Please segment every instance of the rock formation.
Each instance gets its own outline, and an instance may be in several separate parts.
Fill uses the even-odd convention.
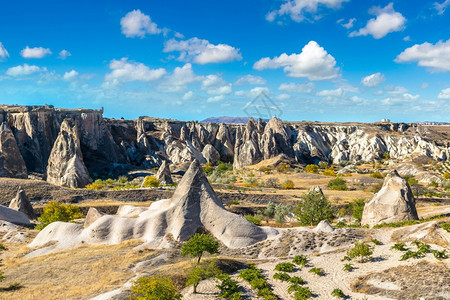
[[[17,143],[13,134],[11,130],[7,124],[4,121],[0,126],[0,177],[25,178],[27,178],[27,171],[26,166],[18,147]]]
[[[104,215],[105,215],[104,213],[100,212],[95,208],[94,207],[90,207],[86,216],[84,224],[84,227],[88,227],[98,219]]]
[[[61,128],[50,155],[47,168],[47,181],[53,184],[66,186],[74,188],[80,188],[92,182],[88,171],[83,161],[83,157],[79,137],[79,131],[76,125],[74,125],[70,119],[65,119],[61,125]]]
[[[29,246],[34,247],[42,246],[51,241],[56,241],[56,244],[36,251],[41,253],[74,247],[82,243],[93,244],[117,243],[129,239],[142,239],[148,247],[160,248],[167,244],[167,234],[179,241],[185,241],[198,231],[205,230],[209,232],[226,246],[232,248],[246,247],[278,233],[275,229],[259,227],[251,223],[241,216],[231,213],[225,209],[210,185],[198,161],[194,160],[183,177],[171,199],[162,200],[155,202],[136,217],[130,217],[105,215],[99,218],[87,228],[75,224],[58,222],[52,223],[42,230]]]
[[[406,180],[399,176],[397,172],[394,170],[386,176],[383,186],[379,192],[365,205],[361,221],[361,225],[368,225],[372,227],[377,224],[394,222],[406,220],[419,220],[415,206],[415,201],[410,187]]]
[[[161,165],[157,172],[156,177],[160,182],[163,185],[169,185],[173,184],[173,180],[172,180],[170,168],[168,162],[165,160],[164,160]]]
[[[220,157],[221,157],[219,153],[211,144],[207,144],[203,149],[202,154],[206,160],[208,162],[214,165],[219,161],[220,161]]]
[[[32,206],[23,188],[19,187],[18,191],[15,198],[13,199],[12,200],[9,206],[9,208],[19,211],[23,213],[30,219],[36,219],[36,215],[35,214]]]
[[[23,225],[27,226],[31,225],[30,221],[25,214],[21,212],[7,207],[2,205],[0,205],[0,220],[12,223],[18,225]]]

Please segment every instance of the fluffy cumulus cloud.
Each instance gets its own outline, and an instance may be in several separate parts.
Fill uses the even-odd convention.
[[[277,17],[288,16],[295,22],[301,22],[305,20],[313,20],[319,18],[319,14],[321,9],[325,8],[330,9],[339,9],[343,2],[347,2],[350,0],[285,0],[279,9],[269,12],[266,16],[266,20],[270,21],[270,22],[274,21]]]
[[[149,16],[144,14],[138,9],[127,13],[120,21],[122,32],[125,36],[129,38],[136,37],[144,38],[146,34],[159,34],[162,30],[158,28],[157,24],[151,21],[151,19]]]
[[[374,88],[380,86],[385,80],[385,79],[384,75],[379,72],[367,76],[362,79],[361,82],[364,86],[371,88]]]
[[[286,92],[297,93],[310,93],[315,89],[315,85],[313,83],[309,82],[307,83],[298,84],[294,83],[282,83],[278,88],[278,90]]]
[[[111,73],[105,75],[105,81],[103,87],[113,87],[118,85],[124,82],[128,82],[137,81],[147,82],[160,79],[164,75],[166,74],[166,70],[164,68],[152,69],[141,63],[133,62],[129,62],[127,57],[120,60],[112,60],[109,66],[112,71]]]
[[[0,41],[0,61],[1,61],[9,57],[9,53],[8,52],[2,43]]]
[[[226,44],[219,44],[215,45],[206,40],[200,39],[195,37],[187,40],[181,40],[171,39],[165,42],[163,52],[181,52],[177,60],[184,61],[192,61],[199,64],[218,63],[229,62],[243,59],[238,49]]]
[[[235,85],[262,85],[266,84],[266,80],[263,78],[259,76],[250,75],[246,75],[239,78],[235,83]]]
[[[284,53],[277,57],[272,58],[266,57],[261,59],[254,64],[253,68],[257,70],[282,68],[291,77],[304,77],[310,80],[326,80],[335,78],[339,76],[339,68],[336,67],[336,61],[334,57],[327,53],[325,49],[317,44],[315,41],[311,41],[306,45],[304,46],[301,53],[288,55]]]
[[[433,72],[450,71],[450,39],[445,42],[440,41],[435,44],[433,44],[426,42],[422,44],[417,44],[413,46],[406,49],[396,57],[395,62],[399,63],[410,62],[416,62],[420,66],[429,68]]]
[[[44,71],[46,71],[46,68],[41,68],[35,65],[33,65],[23,64],[25,65],[21,65],[14,67],[9,68],[6,72],[7,75],[15,77],[28,75],[39,72]]]
[[[208,103],[215,102],[219,102],[223,100],[224,100],[225,96],[223,95],[216,95],[218,96],[213,96],[208,98],[207,101]]]
[[[70,81],[78,77],[79,73],[77,71],[73,70],[69,71],[71,72],[65,72],[63,76],[63,80],[68,81]]]
[[[406,20],[404,16],[400,13],[395,11],[393,7],[393,3],[389,3],[385,8],[377,7],[373,7],[369,12],[377,17],[373,18],[367,22],[366,26],[356,31],[351,32],[349,36],[351,37],[358,36],[363,36],[372,35],[376,39],[380,39],[392,32],[402,31],[405,27]]]
[[[39,59],[51,54],[52,54],[51,50],[47,48],[39,47],[35,47],[31,48],[27,46],[20,52],[20,53],[23,58],[37,58]]]
[[[237,96],[242,96],[253,99],[257,97],[262,94],[269,95],[270,93],[270,89],[266,87],[256,87],[246,91],[244,90],[242,90],[235,92],[236,97]]]
[[[71,56],[71,53],[68,51],[64,49],[63,50],[59,52],[58,58],[62,60],[64,60],[68,57]]]
[[[219,76],[217,75],[209,75],[202,81],[201,88],[202,90],[211,95],[217,95],[230,94],[232,91],[232,84],[228,83]]]
[[[160,85],[159,89],[165,92],[179,92],[187,90],[187,85],[196,82],[203,80],[203,76],[197,76],[194,72],[190,63],[186,63],[183,67],[176,67],[171,75]]]
[[[341,88],[336,88],[338,89],[330,90],[323,90],[315,94],[318,96],[329,97],[339,97],[344,95],[345,94],[345,90]]]
[[[445,88],[447,89],[444,89],[439,93],[438,98],[441,99],[450,99],[450,88]]]

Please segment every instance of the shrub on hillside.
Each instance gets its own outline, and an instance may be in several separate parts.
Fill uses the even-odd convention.
[[[324,170],[322,174],[325,176],[334,176],[332,177],[336,176],[336,174],[334,170],[330,168],[331,169],[328,169]]]
[[[283,188],[286,189],[292,189],[294,188],[294,184],[292,180],[286,179],[283,183]]]
[[[149,277],[142,277],[133,282],[131,289],[131,294],[130,299],[135,300],[166,300],[181,299],[181,295],[177,293],[177,290],[173,282],[169,277],[163,276],[151,276]]]
[[[373,253],[373,247],[369,245],[362,242],[355,242],[355,244],[353,248],[347,251],[347,257],[351,259],[360,257],[360,262],[364,262],[368,261]]]
[[[361,198],[353,200],[350,204],[349,202],[349,209],[351,212],[353,217],[357,222],[361,222],[362,216],[364,209],[365,204],[365,200]]]
[[[336,178],[331,180],[330,180],[327,186],[331,189],[333,190],[337,190],[344,191],[348,190],[348,188],[345,180],[339,177]]]
[[[293,211],[300,225],[317,225],[320,221],[324,220],[328,220],[330,222],[334,219],[333,210],[332,206],[324,196],[320,193],[315,192],[311,192],[307,194],[302,196],[300,200],[297,204]]]
[[[305,167],[305,172],[312,173],[318,173],[319,168],[318,166],[313,164],[310,164]]]
[[[142,184],[146,187],[158,187],[160,186],[160,182],[156,177],[152,176],[146,176],[144,179],[144,184]]]
[[[271,177],[273,178],[268,178],[265,183],[265,186],[271,188],[278,188],[280,184],[279,183],[279,179],[275,177]]]
[[[36,228],[40,230],[44,228],[51,223],[56,221],[69,222],[73,220],[78,219],[83,217],[83,215],[80,211],[79,207],[71,204],[61,204],[55,201],[51,201],[43,208],[43,212],[38,219],[42,224],[37,225]]]
[[[245,218],[250,222],[254,224],[259,226],[261,225],[262,217],[261,215],[245,215]]]
[[[384,178],[383,175],[379,172],[375,172],[371,174],[370,173],[370,177],[378,179],[382,179]]]

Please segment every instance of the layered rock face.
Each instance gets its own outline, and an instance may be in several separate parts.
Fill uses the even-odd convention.
[[[9,127],[5,122],[0,125],[0,177],[25,178],[27,178],[27,171],[25,163],[20,152],[17,144],[13,134]]]
[[[396,222],[406,220],[418,220],[418,216],[415,205],[413,194],[409,185],[406,180],[399,176],[395,170],[386,176],[382,189],[374,196],[374,198],[365,205],[361,221],[361,225],[368,225],[371,227],[377,224]]]
[[[176,166],[189,164],[194,158],[202,163],[220,161],[232,162],[235,169],[251,165],[282,154],[287,158],[302,163],[315,163],[322,161],[337,163],[344,161],[372,161],[383,157],[386,152],[393,158],[402,158],[424,156],[437,160],[448,160],[450,153],[450,141],[444,132],[435,127],[428,127],[415,124],[373,124],[351,123],[285,122],[274,118],[267,122],[250,120],[247,125],[237,124],[221,124],[190,122],[142,117],[135,120],[119,120],[103,118],[101,110],[92,110],[80,109],[70,110],[54,108],[50,106],[0,106],[0,120],[7,122],[15,138],[17,146],[26,165],[28,173],[45,173],[50,156],[64,119],[70,119],[79,130],[79,138],[84,164],[91,173],[104,174],[113,177],[124,174],[131,168],[153,168],[161,165],[164,159]],[[16,173],[20,178],[27,172],[10,172],[4,176],[12,177]],[[14,170],[11,166],[6,170]]]
[[[13,199],[12,200],[9,206],[9,208],[16,210],[23,213],[30,219],[36,219],[36,214],[35,216],[34,210],[23,188],[19,187],[18,191],[15,198]]]
[[[74,188],[81,188],[92,182],[88,171],[83,161],[79,136],[79,131],[76,125],[74,125],[70,119],[67,119],[62,122],[61,128],[50,155],[47,168],[47,181],[54,184],[66,186]]]
[[[86,228],[76,224],[57,222],[52,223],[42,230],[29,247],[40,247],[51,241],[56,241],[55,245],[50,246],[54,251],[73,247],[83,243],[94,244],[108,244],[117,243],[129,239],[143,239],[149,247],[164,247],[168,234],[177,241],[187,241],[192,235],[201,230],[206,230],[228,247],[233,248],[246,247],[278,233],[276,229],[259,227],[251,223],[241,216],[232,213],[226,210],[210,185],[198,161],[194,160],[183,177],[171,199],[162,200],[155,202],[148,208],[132,208],[122,209],[119,215],[115,216],[107,215],[101,216]],[[42,253],[47,250],[39,249]]]

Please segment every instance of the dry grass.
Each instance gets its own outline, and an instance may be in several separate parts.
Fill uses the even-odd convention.
[[[33,258],[18,257],[6,259],[4,268],[5,279],[0,286],[7,287],[15,282],[24,287],[14,291],[5,291],[1,293],[1,299],[85,299],[91,296],[118,288],[135,275],[130,268],[136,263],[149,257],[155,252],[148,250],[132,250],[142,242],[135,240],[131,240],[115,245],[85,245],[72,249]]]

